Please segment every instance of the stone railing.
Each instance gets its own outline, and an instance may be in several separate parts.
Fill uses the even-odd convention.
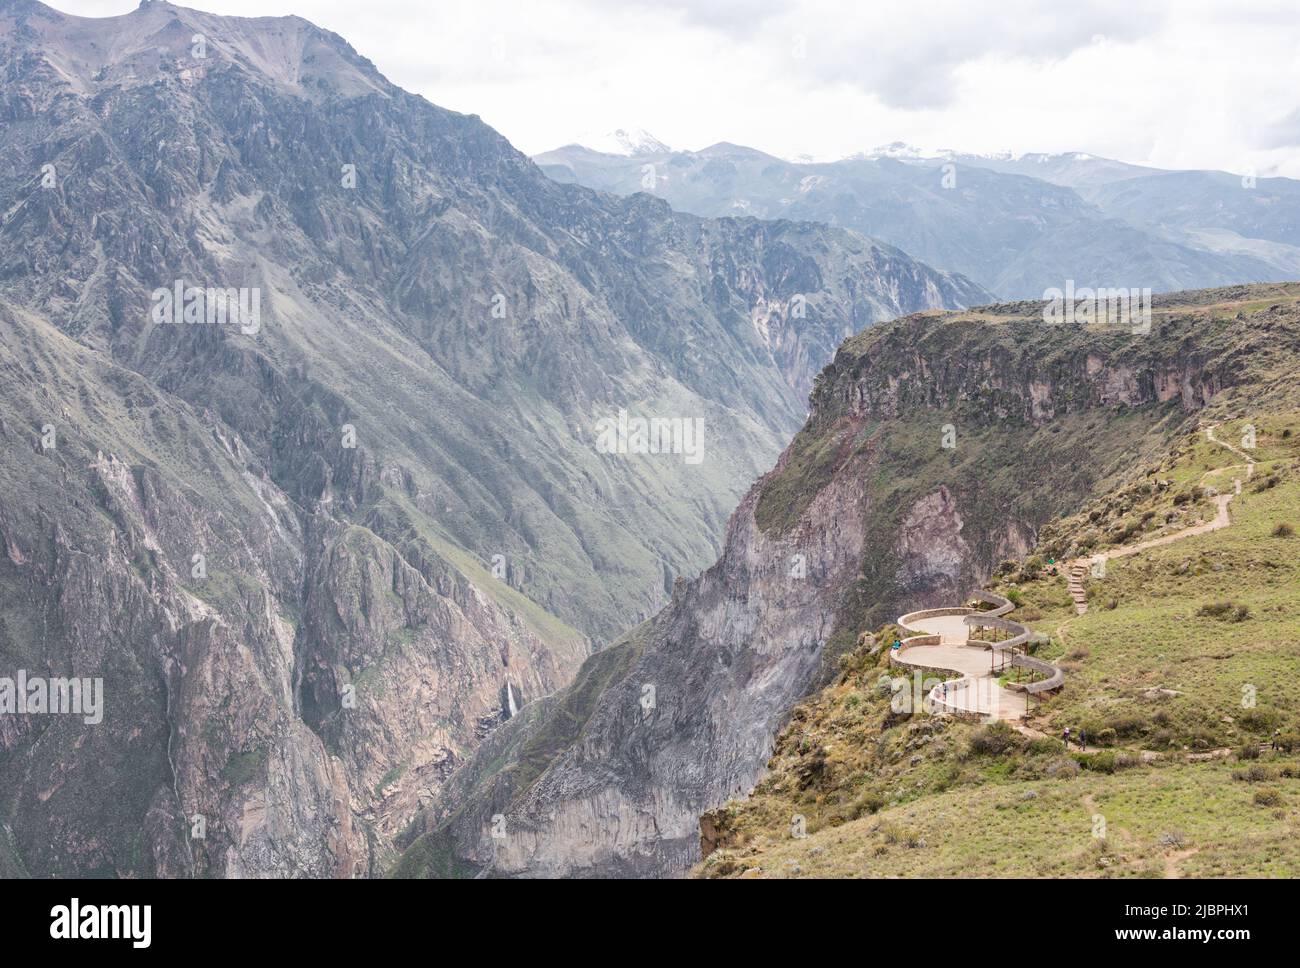
[[[973,722],[985,722],[989,717],[989,713],[956,705],[957,689],[961,688],[963,682],[969,683],[975,680],[954,680],[947,683],[952,688],[951,699],[944,699],[939,687],[933,688],[928,695],[931,712],[935,714],[945,714],[960,719]]]
[[[916,663],[909,663],[903,653],[913,646],[937,646],[940,641],[940,635],[925,634],[927,635],[910,635],[896,648],[889,649],[889,663],[901,669],[933,669],[928,665],[920,665]]]
[[[991,628],[1010,633],[1011,637],[998,641],[968,639],[968,644],[985,645],[997,654],[1011,653],[1010,661],[1013,667],[1024,668],[1048,676],[1044,680],[1028,683],[1007,683],[1007,689],[1034,694],[1050,691],[1062,687],[1065,672],[1054,664],[1020,653],[1017,649],[1026,648],[1033,634],[1031,630],[1022,624],[1003,617],[1015,607],[1011,601],[994,593],[982,591],[976,594],[979,600],[994,606],[992,610],[968,614],[963,622],[972,630],[979,628]]]
[[[1046,679],[1028,683],[1008,683],[1006,688],[1016,691],[1021,691],[1031,694],[1036,694],[1053,690],[1061,687],[1064,679],[1064,671],[1053,664],[1027,655],[1016,654],[1012,656],[1011,663],[1014,667],[1026,668],[1032,671],[1048,676]]]
[[[978,600],[995,607],[981,614],[997,617],[1003,616],[1016,608],[1009,599],[991,592],[981,590],[974,595]]]
[[[997,652],[1013,651],[1027,644],[1032,634],[1031,630],[1019,623],[996,616],[991,612],[978,612],[965,617],[965,624],[970,628],[991,628],[1011,633],[1011,637],[1003,640],[989,642],[990,649]]]
[[[900,627],[908,631],[918,632],[923,631],[910,626],[911,622],[929,618],[970,615],[975,610],[969,607],[957,607],[935,608],[921,610],[909,613],[899,617],[896,622]]]

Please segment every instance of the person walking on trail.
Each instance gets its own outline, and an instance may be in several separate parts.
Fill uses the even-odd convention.
[[[1066,747],[1068,751],[1070,740],[1070,729],[1067,725],[1064,730],[1063,735],[1063,740]]]
[[[1078,741],[1080,750],[1086,750],[1086,729],[1081,728]]]
[[[1273,751],[1277,751],[1280,746],[1280,728],[1276,728],[1272,738],[1272,745],[1271,747]]]

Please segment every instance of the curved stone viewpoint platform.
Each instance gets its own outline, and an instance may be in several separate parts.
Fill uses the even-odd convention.
[[[930,712],[986,721],[1021,721],[1027,714],[1028,696],[1060,687],[1065,675],[1059,668],[1025,654],[1032,634],[1026,627],[1003,617],[1015,607],[1009,600],[991,593],[979,592],[976,598],[993,608],[983,610],[968,606],[922,610],[900,616],[896,624],[912,633],[889,658],[893,666],[918,672],[956,673],[958,677],[946,679],[929,690],[926,698]],[[998,680],[1009,665],[1043,675],[1043,680],[1001,685]],[[991,630],[993,635],[1006,634],[1002,639],[971,638],[974,630]]]

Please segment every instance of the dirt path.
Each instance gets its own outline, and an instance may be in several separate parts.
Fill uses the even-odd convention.
[[[1084,615],[1088,610],[1084,582],[1095,562],[1129,556],[1147,550],[1218,530],[1231,525],[1231,518],[1228,507],[1236,492],[1214,496],[1217,512],[1213,520],[1184,529],[1174,534],[1166,535],[1133,544],[1120,546],[1069,562],[1067,573],[1067,587],[1075,605],[1077,614]],[[1207,439],[1224,447],[1244,460],[1248,479],[1254,475],[1255,460],[1238,448],[1215,437],[1213,432],[1217,424],[1204,427]],[[1232,468],[1218,468],[1208,473],[1215,473]]]
[[[1166,855],[1164,862],[1164,877],[1167,879],[1180,879],[1182,875],[1177,866],[1180,862],[1198,853],[1200,848],[1191,848],[1185,850],[1179,851]]]
[[[1256,461],[1242,450],[1235,446],[1224,441],[1219,440],[1214,434],[1214,430],[1219,425],[1210,425],[1204,428],[1207,439],[1224,447],[1244,460],[1247,471],[1247,480],[1253,476]]]

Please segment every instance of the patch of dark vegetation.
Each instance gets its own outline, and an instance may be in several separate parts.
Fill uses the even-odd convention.
[[[1248,606],[1230,601],[1221,601],[1204,605],[1195,613],[1200,617],[1210,617],[1224,621],[1237,622],[1247,621],[1252,615]]]

